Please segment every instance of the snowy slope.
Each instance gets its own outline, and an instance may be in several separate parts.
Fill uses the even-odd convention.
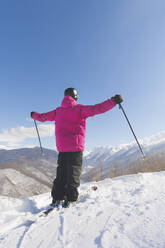
[[[158,173],[150,173],[126,176],[106,180],[95,183],[87,183],[81,185],[80,190],[81,197],[78,203],[67,209],[53,212],[45,218],[37,217],[38,213],[46,207],[50,202],[50,194],[39,195],[34,197],[18,199],[4,197],[0,197],[0,248],[80,248],[88,247],[91,248],[165,248],[165,237],[164,233],[165,229],[165,172]],[[98,191],[91,191],[91,185],[98,185]]]

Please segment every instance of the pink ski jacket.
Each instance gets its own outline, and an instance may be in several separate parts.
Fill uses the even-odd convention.
[[[65,96],[62,102],[61,106],[52,111],[45,113],[39,114],[41,113],[34,112],[32,118],[39,121],[43,122],[48,121],[55,121],[55,128],[56,144],[58,152],[78,152],[84,150],[85,140],[86,118],[99,114],[103,113],[113,108],[116,104],[113,98],[107,100],[99,104],[93,105],[83,105],[79,104],[70,96]]]

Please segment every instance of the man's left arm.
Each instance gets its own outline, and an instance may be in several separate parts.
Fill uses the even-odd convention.
[[[56,110],[51,111],[46,113],[43,113],[31,112],[31,118],[38,121],[42,122],[49,121],[55,121],[56,114]]]

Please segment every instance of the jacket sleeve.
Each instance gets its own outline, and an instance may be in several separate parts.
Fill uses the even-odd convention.
[[[99,114],[103,113],[111,109],[116,106],[116,104],[112,97],[111,99],[109,99],[101,103],[94,105],[82,105],[81,112],[83,118],[85,118]]]
[[[51,111],[46,113],[40,113],[34,112],[32,116],[33,119],[41,122],[50,121],[55,121],[56,117],[55,119],[56,115],[56,110]]]

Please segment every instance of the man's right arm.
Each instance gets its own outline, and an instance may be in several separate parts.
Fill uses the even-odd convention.
[[[93,105],[82,105],[81,112],[81,113],[84,119],[85,118],[89,117],[99,114],[104,113],[108,111],[114,107],[115,107],[117,103],[118,104],[122,102],[123,100],[121,96],[120,95],[116,95],[110,99],[107,100],[101,103]]]

